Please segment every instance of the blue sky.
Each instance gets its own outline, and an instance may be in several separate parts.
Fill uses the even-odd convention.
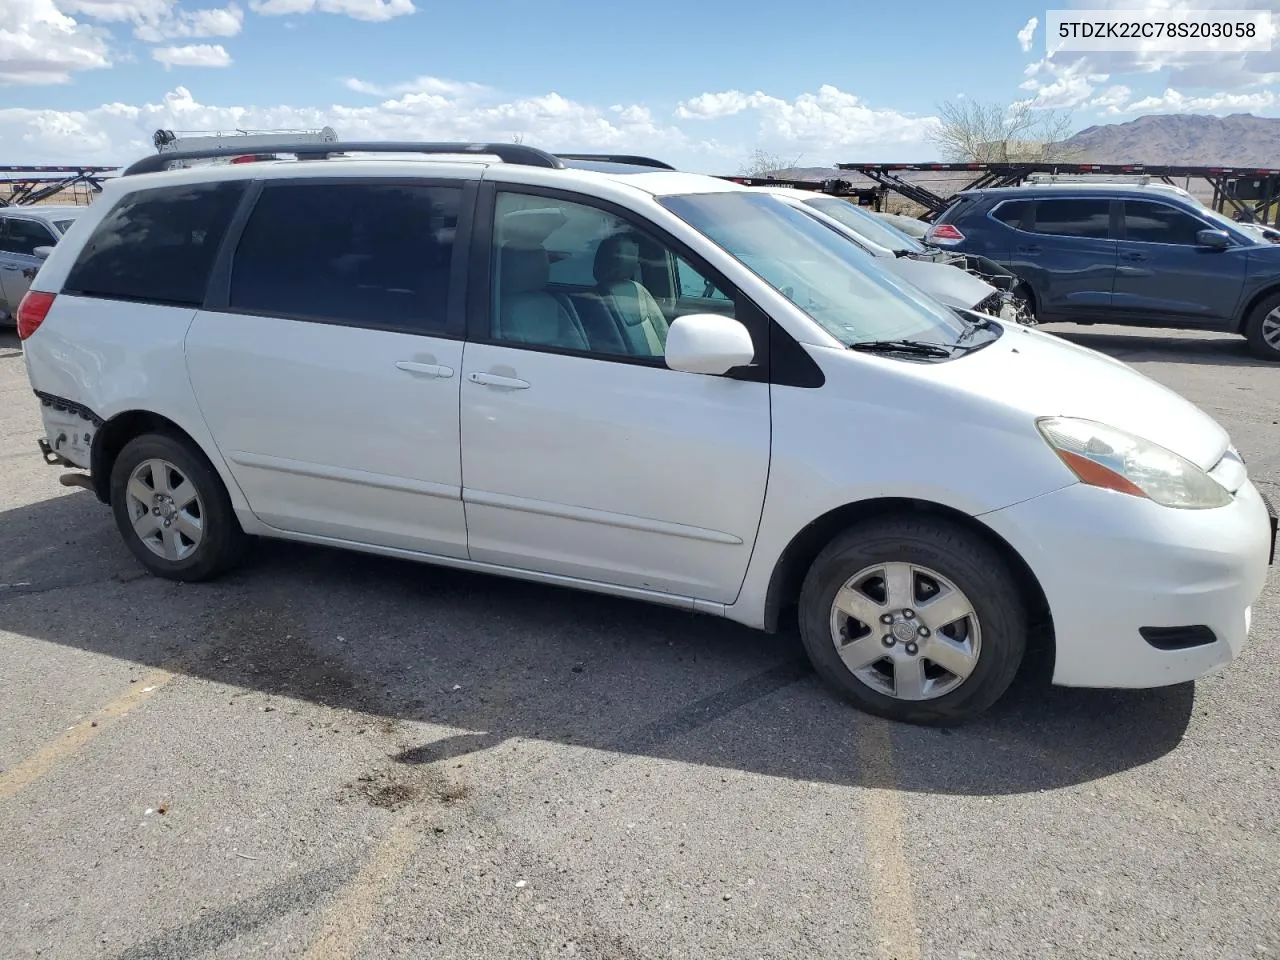
[[[1156,112],[1280,114],[1280,43],[1274,51],[1238,56],[1157,53],[1045,54],[1045,6],[1013,0],[985,3],[862,4],[817,0],[798,5],[654,0],[639,4],[496,0],[479,5],[407,0],[0,0],[0,163],[123,163],[151,150],[150,135],[157,127],[185,130],[333,127],[346,138],[513,139],[551,148],[651,153],[706,172],[736,172],[754,148],[816,166],[843,160],[929,159],[936,156],[927,136],[939,102],[964,97],[1069,110],[1076,128]],[[1280,9],[1280,0],[1128,0],[1090,0],[1079,7]],[[904,19],[921,28],[907,36]]]

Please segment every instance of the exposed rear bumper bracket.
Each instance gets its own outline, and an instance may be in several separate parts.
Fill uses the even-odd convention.
[[[37,441],[41,451],[43,458],[47,464],[53,465],[73,467],[79,469],[78,465],[67,459],[60,454],[54,451],[46,439],[42,437]]]

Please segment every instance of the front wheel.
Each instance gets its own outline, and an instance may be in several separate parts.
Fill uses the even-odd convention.
[[[164,578],[183,581],[209,580],[231,568],[241,557],[246,540],[223,484],[205,456],[190,443],[168,434],[156,433],[136,437],[124,446],[113,465],[110,480],[111,505],[116,524],[132,553],[151,573]]]
[[[1272,361],[1280,361],[1280,294],[1266,298],[1258,305],[1250,316],[1245,331],[1250,351],[1255,356],[1261,359]]]
[[[1003,695],[1019,668],[1026,648],[1027,614],[1018,585],[1003,558],[979,537],[947,521],[900,518],[863,523],[836,537],[813,562],[800,594],[801,637],[817,672],[830,686],[865,711],[894,720],[922,724],[951,725],[980,715]]]

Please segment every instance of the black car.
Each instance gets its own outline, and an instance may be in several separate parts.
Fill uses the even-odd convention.
[[[980,189],[961,192],[926,234],[928,243],[991,258],[1019,276],[1039,322],[1066,321],[1189,329],[1225,330],[1246,335],[1251,351],[1260,358],[1280,362],[1280,245],[1265,242],[1236,223],[1169,188],[1155,186],[1079,184]]]

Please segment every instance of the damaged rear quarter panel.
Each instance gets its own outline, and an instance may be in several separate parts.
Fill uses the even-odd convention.
[[[223,480],[238,514],[248,515],[248,506],[221,458],[201,414],[189,380],[185,357],[185,338],[197,309],[59,294],[46,321],[24,345],[24,358],[30,383],[38,396],[57,398],[55,402],[40,401],[48,440],[52,447],[63,432],[68,433],[60,453],[79,466],[90,466],[84,436],[88,432],[91,442],[112,419],[134,410],[160,415],[176,424],[200,446]]]

